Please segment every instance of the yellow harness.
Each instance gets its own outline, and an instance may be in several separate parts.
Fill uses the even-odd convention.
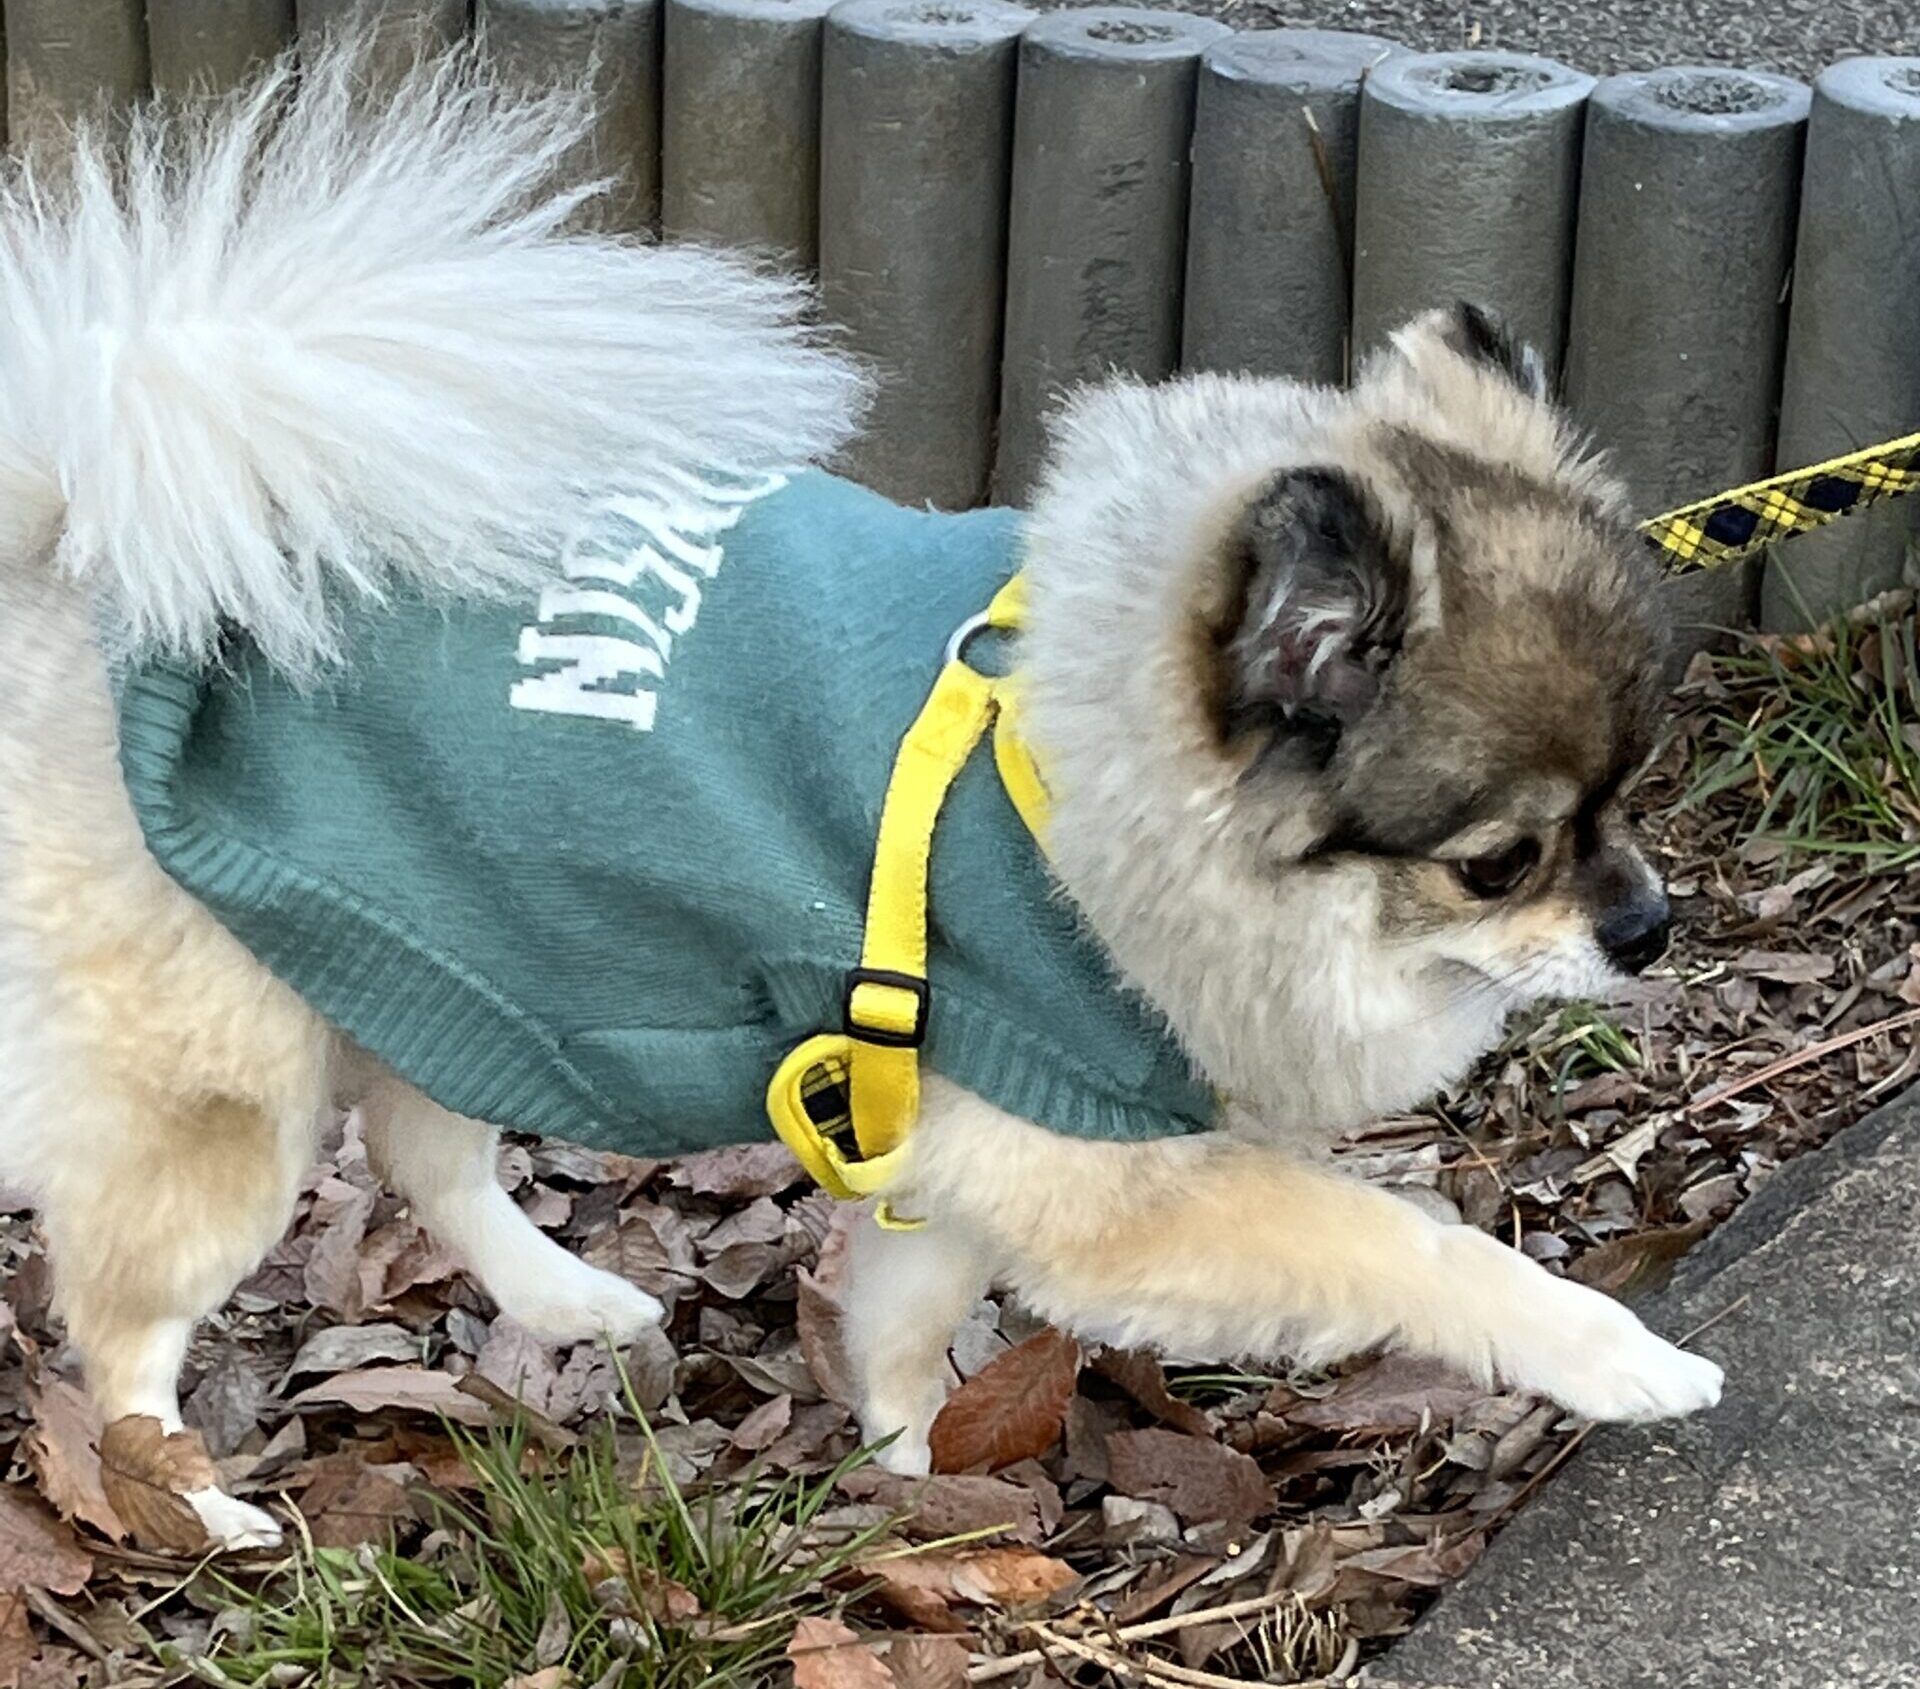
[[[983,675],[964,660],[968,643],[985,630],[1019,632],[1025,621],[1025,577],[1015,574],[983,612],[956,631],[928,700],[903,738],[882,804],[860,964],[848,974],[841,1030],[809,1036],[783,1060],[769,1085],[766,1107],[774,1128],[812,1177],[837,1199],[860,1199],[878,1194],[900,1176],[919,1111],[919,1066],[931,1005],[927,951],[928,876],[934,833],[948,792],[990,727],[998,776],[1027,829],[1044,846],[1049,798],[1032,753],[1020,733],[1018,677]],[[1884,498],[1920,489],[1920,433],[1806,468],[1781,474],[1665,513],[1639,526],[1670,572],[1718,568]],[[876,1215],[882,1225],[905,1229],[921,1222],[899,1219],[881,1202]]]
[[[778,1067],[767,1092],[767,1111],[775,1129],[815,1181],[838,1199],[858,1199],[878,1193],[899,1175],[919,1106],[919,1058],[930,1010],[927,949],[928,874],[934,833],[947,794],[990,726],[998,775],[1024,824],[1039,843],[1044,840],[1049,797],[1018,726],[1017,679],[984,675],[964,660],[969,641],[989,629],[1015,633],[1024,625],[1025,581],[1015,574],[984,611],[957,630],[927,701],[903,739],[883,800],[859,966],[848,974],[841,1031],[816,1034],[797,1046]],[[895,1218],[883,1202],[877,1213],[883,1226],[918,1225]]]

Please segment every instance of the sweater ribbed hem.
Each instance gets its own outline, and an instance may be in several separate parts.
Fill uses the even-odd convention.
[[[1205,1088],[1194,1082],[1190,1106],[1175,1108],[1113,1093],[1102,1076],[1080,1068],[1049,1042],[1026,1033],[948,987],[935,986],[931,1001],[924,1057],[930,1068],[1007,1112],[1067,1135],[1113,1141],[1146,1141],[1210,1130],[1213,1112]],[[840,1029],[844,972],[808,959],[791,959],[768,965],[764,975],[779,1021],[831,1032]]]

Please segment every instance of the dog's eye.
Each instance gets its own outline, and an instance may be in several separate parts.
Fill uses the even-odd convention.
[[[1517,888],[1538,864],[1541,854],[1538,842],[1531,838],[1523,838],[1501,853],[1454,863],[1454,873],[1466,890],[1476,897],[1489,900],[1505,896]]]

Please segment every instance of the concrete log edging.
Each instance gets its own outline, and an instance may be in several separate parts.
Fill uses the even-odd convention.
[[[662,231],[666,237],[696,239],[764,251],[812,271],[818,263],[819,104],[824,19],[834,0],[666,0],[665,35]]]
[[[1714,489],[1757,479],[1771,473],[1809,89],[1796,79],[1714,67],[1675,67],[1603,79],[1588,101],[1566,375],[1567,401],[1610,455],[1638,510],[1660,511]],[[1760,580],[1758,562],[1673,581],[1671,615],[1689,647],[1710,631],[1750,621]]]
[[[1584,108],[1595,79],[1555,61],[1524,54],[1466,51],[1390,57],[1368,76],[1361,95],[1352,331],[1360,355],[1382,344],[1393,329],[1423,309],[1465,298],[1494,309],[1557,370],[1564,352]]]
[[[1005,0],[844,0],[828,14],[822,62],[819,249],[822,308],[878,371],[879,387],[867,430],[846,457],[848,471],[887,495],[958,509],[983,501],[989,484],[1000,373],[1001,324],[1017,47],[1034,14]]]
[[[1329,30],[1286,29],[1242,32],[1204,52],[1197,89],[1183,330],[1183,364],[1190,369],[1240,370],[1326,384],[1342,383],[1349,367],[1351,275],[1360,88],[1364,75],[1398,49],[1382,36]]]
[[[1202,50],[1232,36],[1226,25],[1179,13],[1119,5],[1052,12],[1026,30],[1019,48],[1004,327],[1005,341],[994,493],[997,502],[1018,503],[1028,495],[1045,455],[1045,413],[1064,389],[1117,371],[1159,380],[1178,368],[1195,82]]]
[[[1841,60],[1816,78],[1809,118],[1777,455],[1783,467],[1808,463],[1920,428],[1920,57],[1863,57]],[[1920,554],[1920,500],[1909,496],[1795,541],[1787,566],[1770,560],[1762,589],[1761,622],[1769,628],[1797,628],[1898,583]]]
[[[608,179],[612,185],[582,216],[595,227],[634,233],[651,229],[659,218],[661,177],[661,0],[477,0],[474,22],[486,52],[505,78],[530,88],[559,79],[591,83],[599,110],[595,127],[568,164],[568,174],[583,183]]]

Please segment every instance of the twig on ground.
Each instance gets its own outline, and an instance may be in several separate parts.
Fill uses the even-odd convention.
[[[1265,1613],[1298,1599],[1292,1591],[1284,1590],[1123,1627],[1110,1633],[1109,1641],[1130,1642],[1150,1639],[1205,1624],[1239,1619]],[[1017,1654],[977,1661],[968,1673],[970,1682],[992,1681],[1045,1661],[1045,1649],[1030,1649]],[[1043,1629],[1038,1623],[1031,1623],[1021,1628]]]
[[[1728,1101],[1781,1075],[1877,1035],[1920,1023],[1920,1008],[1915,1008],[1815,1044],[1774,1061],[1736,1083],[1711,1092],[1686,1104],[1681,1112],[1691,1115]]]

